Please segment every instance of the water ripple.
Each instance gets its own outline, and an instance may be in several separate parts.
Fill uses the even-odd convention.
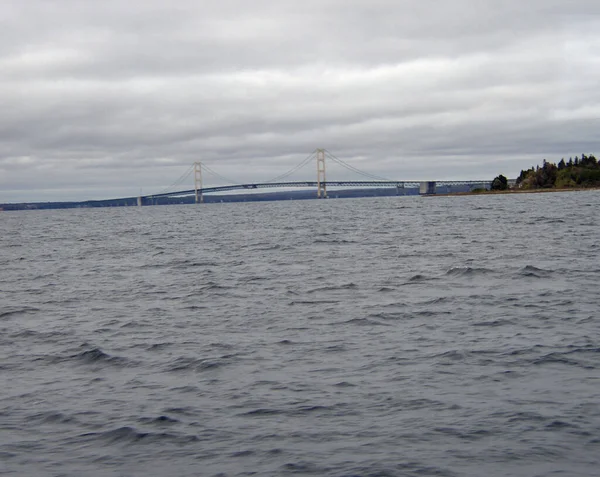
[[[282,475],[357,476],[464,476],[597,475],[598,458],[600,340],[597,249],[600,230],[600,192],[518,196],[394,198],[189,206],[4,213],[0,262],[0,433],[0,473],[11,475],[79,475],[278,476]]]

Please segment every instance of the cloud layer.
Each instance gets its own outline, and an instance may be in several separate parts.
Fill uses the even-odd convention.
[[[489,0],[325,0],[291,1],[193,0],[139,2],[62,0],[22,0],[2,7],[0,20],[0,201],[89,199],[155,193],[170,185],[197,159],[219,173],[246,182],[264,180],[290,169],[319,146],[359,168],[392,179],[490,179],[499,173],[511,176],[545,158],[554,160],[583,153],[599,153],[600,77],[600,3],[590,0],[541,0],[496,2]],[[332,165],[329,178],[350,179],[353,175]],[[313,167],[292,176],[299,180],[313,179]]]

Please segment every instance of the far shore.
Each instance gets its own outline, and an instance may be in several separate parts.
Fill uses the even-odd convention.
[[[564,192],[598,191],[600,187],[588,187],[586,188],[565,188],[557,189],[553,188],[533,189],[518,189],[498,190],[490,191],[492,190],[467,192],[445,193],[426,195],[432,197],[436,196],[441,197],[450,196],[466,196],[489,195],[521,194],[547,193]]]

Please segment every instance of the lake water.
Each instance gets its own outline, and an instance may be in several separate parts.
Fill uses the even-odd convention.
[[[21,476],[269,476],[294,475],[337,476],[600,476],[600,191],[571,193],[423,198],[418,197],[17,212],[0,212],[0,475]]]

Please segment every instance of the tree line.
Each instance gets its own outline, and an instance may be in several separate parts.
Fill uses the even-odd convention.
[[[563,158],[557,164],[543,160],[542,166],[538,166],[525,170],[521,170],[520,174],[516,180],[516,188],[527,189],[558,188],[556,189],[573,188],[600,187],[600,164],[593,154],[589,155],[582,154],[581,157],[569,158],[568,162]],[[499,175],[492,181],[491,190],[504,190],[508,189],[508,182],[505,176]]]

